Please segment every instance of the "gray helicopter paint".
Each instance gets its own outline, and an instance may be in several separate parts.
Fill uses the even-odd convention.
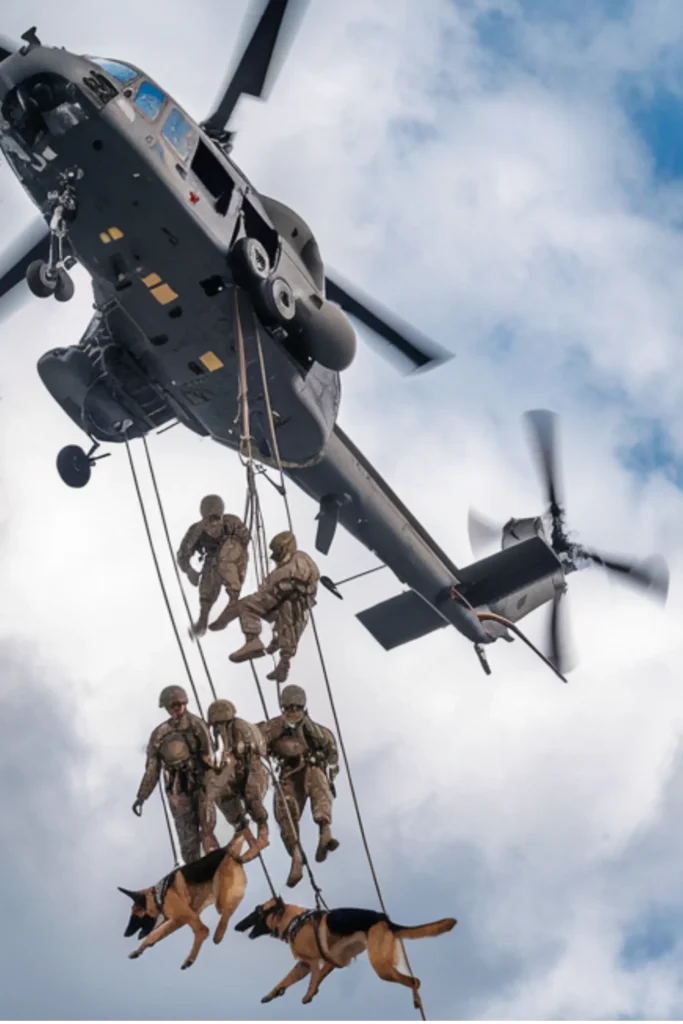
[[[313,272],[303,263],[305,246],[319,256],[313,234],[295,212],[269,198],[261,199],[238,168],[170,96],[153,122],[135,107],[132,94],[89,60],[61,50],[35,46],[0,63],[0,104],[17,85],[46,70],[59,74],[74,86],[59,124],[33,147],[6,123],[0,124],[0,143],[16,176],[46,217],[49,213],[48,195],[68,168],[79,167],[77,218],[69,226],[70,249],[92,277],[101,319],[90,324],[85,336],[125,355],[132,369],[161,400],[160,423],[174,413],[191,429],[235,450],[239,444],[239,379],[234,312],[238,296],[245,343],[252,432],[259,447],[256,455],[272,465],[256,339],[261,341],[281,456],[291,478],[316,501],[340,499],[339,522],[358,540],[376,554],[431,607],[434,623],[451,623],[472,642],[492,641],[473,613],[447,595],[459,583],[458,570],[335,424],[340,400],[339,374],[287,351],[287,339],[265,328],[255,317],[250,298],[236,288],[225,257],[250,221],[269,247],[274,271],[289,283],[298,299],[315,311],[324,300],[322,269],[313,259]],[[194,148],[204,145],[230,181],[230,200],[219,211],[215,197],[192,172],[192,154],[179,159],[160,132],[170,109],[179,109],[191,127]],[[63,350],[44,356],[38,367],[42,380],[67,414],[90,433],[77,401],[92,393],[93,380],[81,379]],[[132,411],[135,437],[158,425],[130,392],[131,375],[109,375],[97,384],[109,389],[108,399],[98,410],[111,440],[122,441],[113,428]],[[108,82],[112,96],[105,103],[82,82],[94,70]],[[549,575],[548,563],[538,563],[540,579]],[[165,285],[166,301],[157,300],[153,292]],[[221,285],[210,295],[207,283],[219,279]],[[470,582],[476,579],[476,564],[467,568]],[[498,563],[487,560],[487,574]],[[130,88],[145,78],[142,71]],[[0,279],[0,295],[8,289]]]

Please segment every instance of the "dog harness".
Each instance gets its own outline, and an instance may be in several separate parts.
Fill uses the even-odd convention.
[[[303,925],[309,920],[316,917],[321,918],[325,912],[314,909],[308,909],[292,919],[286,928],[281,937],[283,941],[292,942]]]
[[[172,882],[175,874],[175,872],[160,880],[154,887],[153,892],[153,896],[156,907],[159,914],[163,916],[163,905],[165,897]]]

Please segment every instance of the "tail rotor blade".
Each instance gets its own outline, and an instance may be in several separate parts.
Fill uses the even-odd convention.
[[[576,666],[576,662],[571,641],[566,603],[566,594],[557,590],[551,606],[549,622],[548,659],[563,676],[572,671]]]
[[[4,60],[19,50],[19,44],[7,36],[0,34],[0,62]]]
[[[502,536],[502,527],[478,513],[475,509],[470,508],[468,514],[468,533],[471,549],[474,556],[478,558],[495,545],[500,547]]]
[[[561,500],[557,459],[557,439],[556,435],[557,415],[547,410],[533,410],[526,413],[525,416],[538,463],[547,501],[554,516],[560,511]]]
[[[597,552],[580,549],[581,555],[598,565],[643,589],[651,596],[663,602],[667,600],[669,585],[669,571],[665,560],[660,556],[655,556],[640,562],[603,556]]]

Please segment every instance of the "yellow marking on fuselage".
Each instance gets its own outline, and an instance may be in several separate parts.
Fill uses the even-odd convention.
[[[169,285],[164,283],[152,289],[151,293],[157,300],[160,304],[165,305],[177,298],[178,296]]]
[[[111,227],[108,229],[110,235],[113,240],[118,240],[123,238],[123,232],[119,228],[115,227]]]
[[[211,351],[208,352],[199,357],[200,362],[211,372],[218,370],[224,366],[223,362]]]
[[[98,235],[103,244],[108,244],[111,240],[110,235],[106,232],[102,232]]]
[[[149,288],[161,283],[162,280],[157,273],[151,273],[142,278],[142,282]]]

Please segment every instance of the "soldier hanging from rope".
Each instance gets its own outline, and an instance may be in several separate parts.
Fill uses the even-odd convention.
[[[312,558],[298,549],[295,536],[287,530],[275,536],[269,545],[276,567],[263,581],[257,592],[229,605],[209,627],[212,631],[223,629],[235,618],[239,617],[245,640],[243,647],[229,656],[230,660],[237,663],[258,658],[267,653],[281,653],[275,671],[268,674],[268,679],[284,682],[288,677],[291,661],[296,653],[301,637],[310,617],[309,611],[315,604],[320,572]],[[260,638],[263,619],[274,624],[272,641],[266,649]]]
[[[229,608],[238,600],[245,578],[249,560],[248,547],[250,540],[250,533],[240,518],[232,514],[224,514],[224,502],[218,495],[208,495],[203,498],[200,505],[201,520],[190,527],[183,539],[176,557],[179,568],[186,574],[191,584],[199,587],[200,609],[199,618],[192,628],[193,635],[200,637],[206,632],[210,611],[224,586],[229,596]],[[190,563],[195,552],[203,558],[201,572],[196,571]]]
[[[169,712],[170,718],[152,731],[147,749],[145,770],[132,811],[141,817],[144,803],[152,793],[163,770],[166,795],[175,823],[183,859],[187,864],[202,857],[202,838],[205,852],[215,847],[215,839],[202,833],[204,778],[211,755],[210,735],[204,721],[187,710],[187,694],[181,686],[167,686],[161,692],[158,705]]]
[[[311,721],[306,710],[306,693],[301,687],[291,684],[284,687],[281,697],[282,715],[258,725],[264,737],[268,754],[276,760],[279,770],[279,785],[275,789],[274,813],[280,829],[283,842],[292,859],[290,872],[286,884],[290,887],[296,886],[303,876],[303,860],[299,840],[299,822],[307,801],[310,797],[312,817],[319,827],[319,841],[316,853],[316,862],[324,862],[328,853],[338,849],[339,843],[331,834],[332,812],[332,801],[335,795],[334,782],[339,770],[337,745],[333,733],[325,727]]]
[[[261,758],[266,756],[265,741],[258,727],[237,717],[234,704],[227,700],[216,700],[209,706],[207,719],[222,747],[219,765],[208,772],[205,778],[204,833],[213,837],[216,824],[216,805],[235,831],[227,851],[236,857],[243,837],[247,840],[250,849],[239,860],[244,863],[253,859],[269,844],[268,814],[263,802],[267,791],[268,777]],[[247,815],[258,825],[258,833],[255,839],[252,834]],[[213,838],[205,843],[206,848],[218,848],[218,841]]]

